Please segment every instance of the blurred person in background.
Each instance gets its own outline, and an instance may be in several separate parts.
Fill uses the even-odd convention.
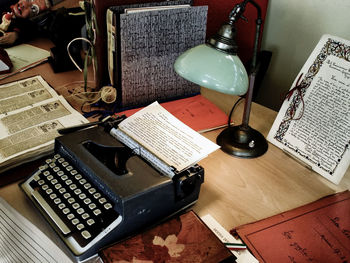
[[[1,21],[0,26],[0,45],[5,46],[9,46],[14,45],[20,42],[29,40],[38,34],[37,26],[33,18],[37,16],[41,13],[50,9],[51,5],[48,0],[3,0],[0,6]]]
[[[81,31],[85,24],[85,11],[80,7],[67,9],[63,7],[55,10],[51,9],[52,5],[51,0],[0,0],[0,13],[2,17],[2,21],[0,25],[0,47],[8,47],[32,40],[37,37],[43,37],[51,40],[55,47],[51,48],[51,57],[49,61],[55,72],[67,71],[75,67],[68,57],[67,48],[68,43],[73,39],[81,36]],[[82,67],[81,52],[81,41],[70,48],[71,55],[78,64]]]

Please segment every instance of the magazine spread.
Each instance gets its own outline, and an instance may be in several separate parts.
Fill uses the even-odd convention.
[[[84,117],[70,106],[62,96],[58,96],[56,92],[39,76],[34,77],[6,84],[0,86],[0,172],[4,171],[14,166],[40,157],[48,153],[53,150],[54,139],[59,135],[57,131],[58,129],[88,122]]]
[[[315,171],[337,185],[344,175],[350,163],[350,152],[349,148],[350,138],[350,59],[350,41],[332,35],[324,35],[321,39],[300,71],[289,92],[267,137],[269,141],[300,160],[309,166]]]

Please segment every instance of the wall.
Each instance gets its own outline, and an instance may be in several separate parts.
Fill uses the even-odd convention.
[[[281,95],[285,94],[291,86],[298,73],[312,51],[323,34],[328,34],[335,35],[350,40],[350,0],[269,0],[269,4],[265,24],[263,35],[262,48],[273,52],[271,62],[267,73],[258,94],[256,101],[261,104],[278,111],[282,102]]]

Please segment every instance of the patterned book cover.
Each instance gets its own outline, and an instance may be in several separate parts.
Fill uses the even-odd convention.
[[[235,262],[235,257],[215,235],[199,218],[193,211],[190,211],[163,223],[131,238],[111,246],[101,251],[100,255],[105,263],[122,263],[132,262],[155,263],[162,263],[169,262],[173,263],[200,262]]]
[[[94,41],[95,51],[97,62],[95,75],[97,87],[101,87],[108,84],[108,79],[107,72],[108,74],[107,65],[107,37],[106,16],[106,12],[109,7],[116,6],[136,4],[145,4],[150,5],[157,4],[157,2],[163,2],[160,0],[92,0],[91,3],[92,3],[91,14],[87,13],[91,16],[92,23],[96,29],[95,35],[95,39],[89,39]]]
[[[193,0],[126,0],[92,0],[91,3],[92,6],[91,11],[93,12],[87,14],[92,17],[91,18],[93,26],[96,30],[94,33],[94,38],[89,40],[94,41],[96,60],[97,60],[95,72],[95,79],[97,87],[101,87],[105,85],[109,84],[108,78],[107,59],[107,34],[106,19],[106,15],[108,8],[113,7],[117,7],[122,6],[127,7],[131,5],[139,6],[168,5],[172,5],[191,4]]]
[[[120,75],[115,82],[117,88],[119,105],[122,107],[132,107],[143,106],[157,100],[161,102],[173,99],[187,97],[199,93],[201,87],[183,79],[177,75],[173,68],[174,63],[177,57],[188,49],[197,45],[205,42],[205,38],[207,11],[207,6],[200,6],[196,7],[180,8],[157,10],[123,14],[120,15],[120,22],[119,33],[116,34],[120,45],[116,45],[116,53],[119,57],[116,62],[117,66],[116,71],[120,71]]]

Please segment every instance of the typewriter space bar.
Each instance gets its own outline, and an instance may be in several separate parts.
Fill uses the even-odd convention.
[[[63,235],[66,235],[70,233],[71,231],[67,226],[54,211],[40,194],[39,192],[33,190],[32,195],[35,199],[40,205],[44,211],[48,214],[51,219],[61,231]]]

